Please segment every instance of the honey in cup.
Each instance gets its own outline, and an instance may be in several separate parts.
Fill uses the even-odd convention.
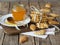
[[[12,13],[14,21],[20,21],[24,20],[26,15],[26,11],[25,8],[24,8],[21,6],[16,6],[12,9]]]

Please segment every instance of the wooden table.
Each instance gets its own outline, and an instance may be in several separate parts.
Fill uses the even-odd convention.
[[[19,34],[18,35],[12,35],[10,36],[4,33],[4,29],[6,30],[8,29],[8,30],[13,30],[13,28],[9,28],[4,26],[4,29],[0,29],[0,45],[60,45],[60,33],[57,33],[57,34],[52,36],[52,35],[49,35],[47,39],[36,38],[36,37],[28,36],[29,40],[27,42],[21,44],[19,43],[19,36],[22,36]],[[20,0],[20,2],[17,2],[17,3],[21,3],[24,4],[26,9],[27,9],[27,14],[29,14],[30,11],[29,6],[32,4],[33,5],[39,8],[43,7],[45,3],[49,2],[50,3],[52,4],[52,9],[54,13],[60,14],[60,0]],[[3,14],[8,14],[8,13],[11,13],[11,9],[14,3],[16,3],[16,2],[0,2],[0,6],[4,7],[4,8],[2,8],[0,7],[0,15],[3,15]],[[27,28],[22,28],[22,30],[28,30]],[[4,6],[1,5],[4,5]],[[58,19],[59,20],[60,18]],[[5,6],[5,5],[7,5]],[[7,7],[6,7],[7,6]]]

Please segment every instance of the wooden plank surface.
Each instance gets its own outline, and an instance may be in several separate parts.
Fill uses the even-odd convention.
[[[3,29],[0,29],[0,45],[4,44],[3,43],[4,38],[4,34]]]
[[[5,14],[9,14],[8,13],[9,9],[8,11],[9,7],[9,2],[0,2],[0,13],[1,15]]]
[[[22,44],[19,44],[19,39],[21,35],[8,36],[7,34],[4,34],[3,30],[0,30],[0,45],[4,44],[3,45],[59,45],[60,44],[60,33],[56,34],[55,36],[50,36],[47,39],[40,39],[41,38],[31,37],[31,36],[28,36],[29,39],[28,42],[26,42]],[[40,8],[43,7],[45,3],[49,2],[50,3],[53,5],[53,8],[52,8],[54,13],[56,13],[60,15],[60,0],[20,0],[20,2],[17,2],[17,3],[24,4],[25,5],[25,7],[26,8],[29,15],[29,11],[30,10],[29,7],[31,4],[37,7],[37,8]],[[7,13],[11,13],[11,10],[14,3],[16,3],[16,2],[0,2],[0,14],[7,14]],[[22,29],[22,30],[27,30],[27,28],[26,29]],[[11,30],[11,28],[8,28],[9,30]],[[60,18],[58,20],[60,21]],[[7,28],[5,27],[6,30]],[[3,4],[4,6],[2,6]],[[5,12],[3,13],[3,12]],[[1,6],[2,6],[2,7]],[[3,8],[2,8],[3,7]],[[2,10],[3,9],[3,10]],[[12,28],[13,29],[13,28]],[[24,32],[24,31],[23,31]]]
[[[38,0],[39,6],[41,8],[43,8],[45,4],[45,1],[43,0]]]
[[[12,13],[13,6],[17,3],[19,4],[19,2],[17,1],[13,2],[15,1],[11,2],[9,2],[9,12],[7,13]]]
[[[50,36],[51,44],[54,45],[60,45],[60,32],[56,34],[57,35]]]
[[[2,14],[7,14],[8,13],[8,9],[9,5],[7,1],[6,3],[4,2],[0,2],[0,16],[4,15]],[[0,29],[0,45],[2,45],[4,40],[4,35],[5,37],[4,33],[4,29]]]
[[[60,16],[60,7],[55,8],[57,7],[53,8],[52,10],[54,11],[52,12]],[[60,17],[57,17],[57,19],[60,23]]]
[[[44,0],[46,4],[47,2],[52,4],[53,7],[60,7],[60,2],[59,4],[60,0]]]
[[[18,45],[18,35],[13,35],[11,36],[5,35],[4,42],[3,40],[3,45]]]
[[[41,45],[51,45],[51,42],[48,36],[47,39],[42,39],[41,42],[42,40]]]

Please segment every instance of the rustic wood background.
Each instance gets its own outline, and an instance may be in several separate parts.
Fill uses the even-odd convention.
[[[16,1],[17,2],[12,1],[14,2],[0,2],[0,14],[6,14],[10,13],[11,10],[14,3],[22,3],[27,6],[29,2],[30,3],[31,3],[35,4],[33,3],[40,5],[40,6],[44,6],[45,2],[46,4],[47,2],[52,4],[53,8],[51,8],[55,10],[53,11],[59,11],[54,13],[58,13],[59,15],[60,11],[60,0],[20,0],[20,2]]]
[[[39,4],[39,7],[43,7],[46,2],[47,4],[47,2],[52,4],[52,8],[54,13],[56,13],[60,15],[60,0],[19,0],[21,1],[17,1],[13,2],[15,1],[11,2],[13,1],[9,2],[11,1],[7,2],[9,1],[5,2],[7,1],[3,2],[0,2],[0,15],[2,15],[6,14],[11,13],[11,10],[15,2],[16,3],[20,3],[18,4],[22,3],[26,6],[27,10],[29,8],[28,4],[29,5],[32,3],[34,6],[36,3],[37,7]],[[58,21],[60,19],[59,17]]]
[[[29,39],[28,42],[21,44],[19,44],[18,40],[19,42],[19,36],[21,35],[9,36],[5,34],[4,34],[3,30],[0,30],[0,45],[60,45],[60,33],[56,34],[58,35],[50,36],[46,39],[41,39],[29,36],[28,35]],[[20,0],[20,2],[0,2],[0,15],[4,15],[5,14],[11,13],[11,9],[12,9],[14,3],[20,3],[21,5],[21,3],[25,5],[26,8],[28,13],[29,13],[29,7],[31,4],[39,8],[43,7],[45,3],[46,5],[47,2],[52,4],[52,8],[53,12],[58,14],[59,16],[60,14],[60,0]],[[11,30],[11,28],[5,28],[10,30]],[[60,21],[60,17],[58,20]],[[12,30],[13,30],[14,29],[12,29]],[[25,29],[24,28],[24,30],[25,30]]]

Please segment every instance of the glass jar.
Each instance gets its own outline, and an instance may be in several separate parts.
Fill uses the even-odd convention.
[[[13,19],[16,21],[21,21],[25,19],[26,11],[27,10],[23,7],[22,3],[21,5],[17,4],[13,6],[12,11]]]

